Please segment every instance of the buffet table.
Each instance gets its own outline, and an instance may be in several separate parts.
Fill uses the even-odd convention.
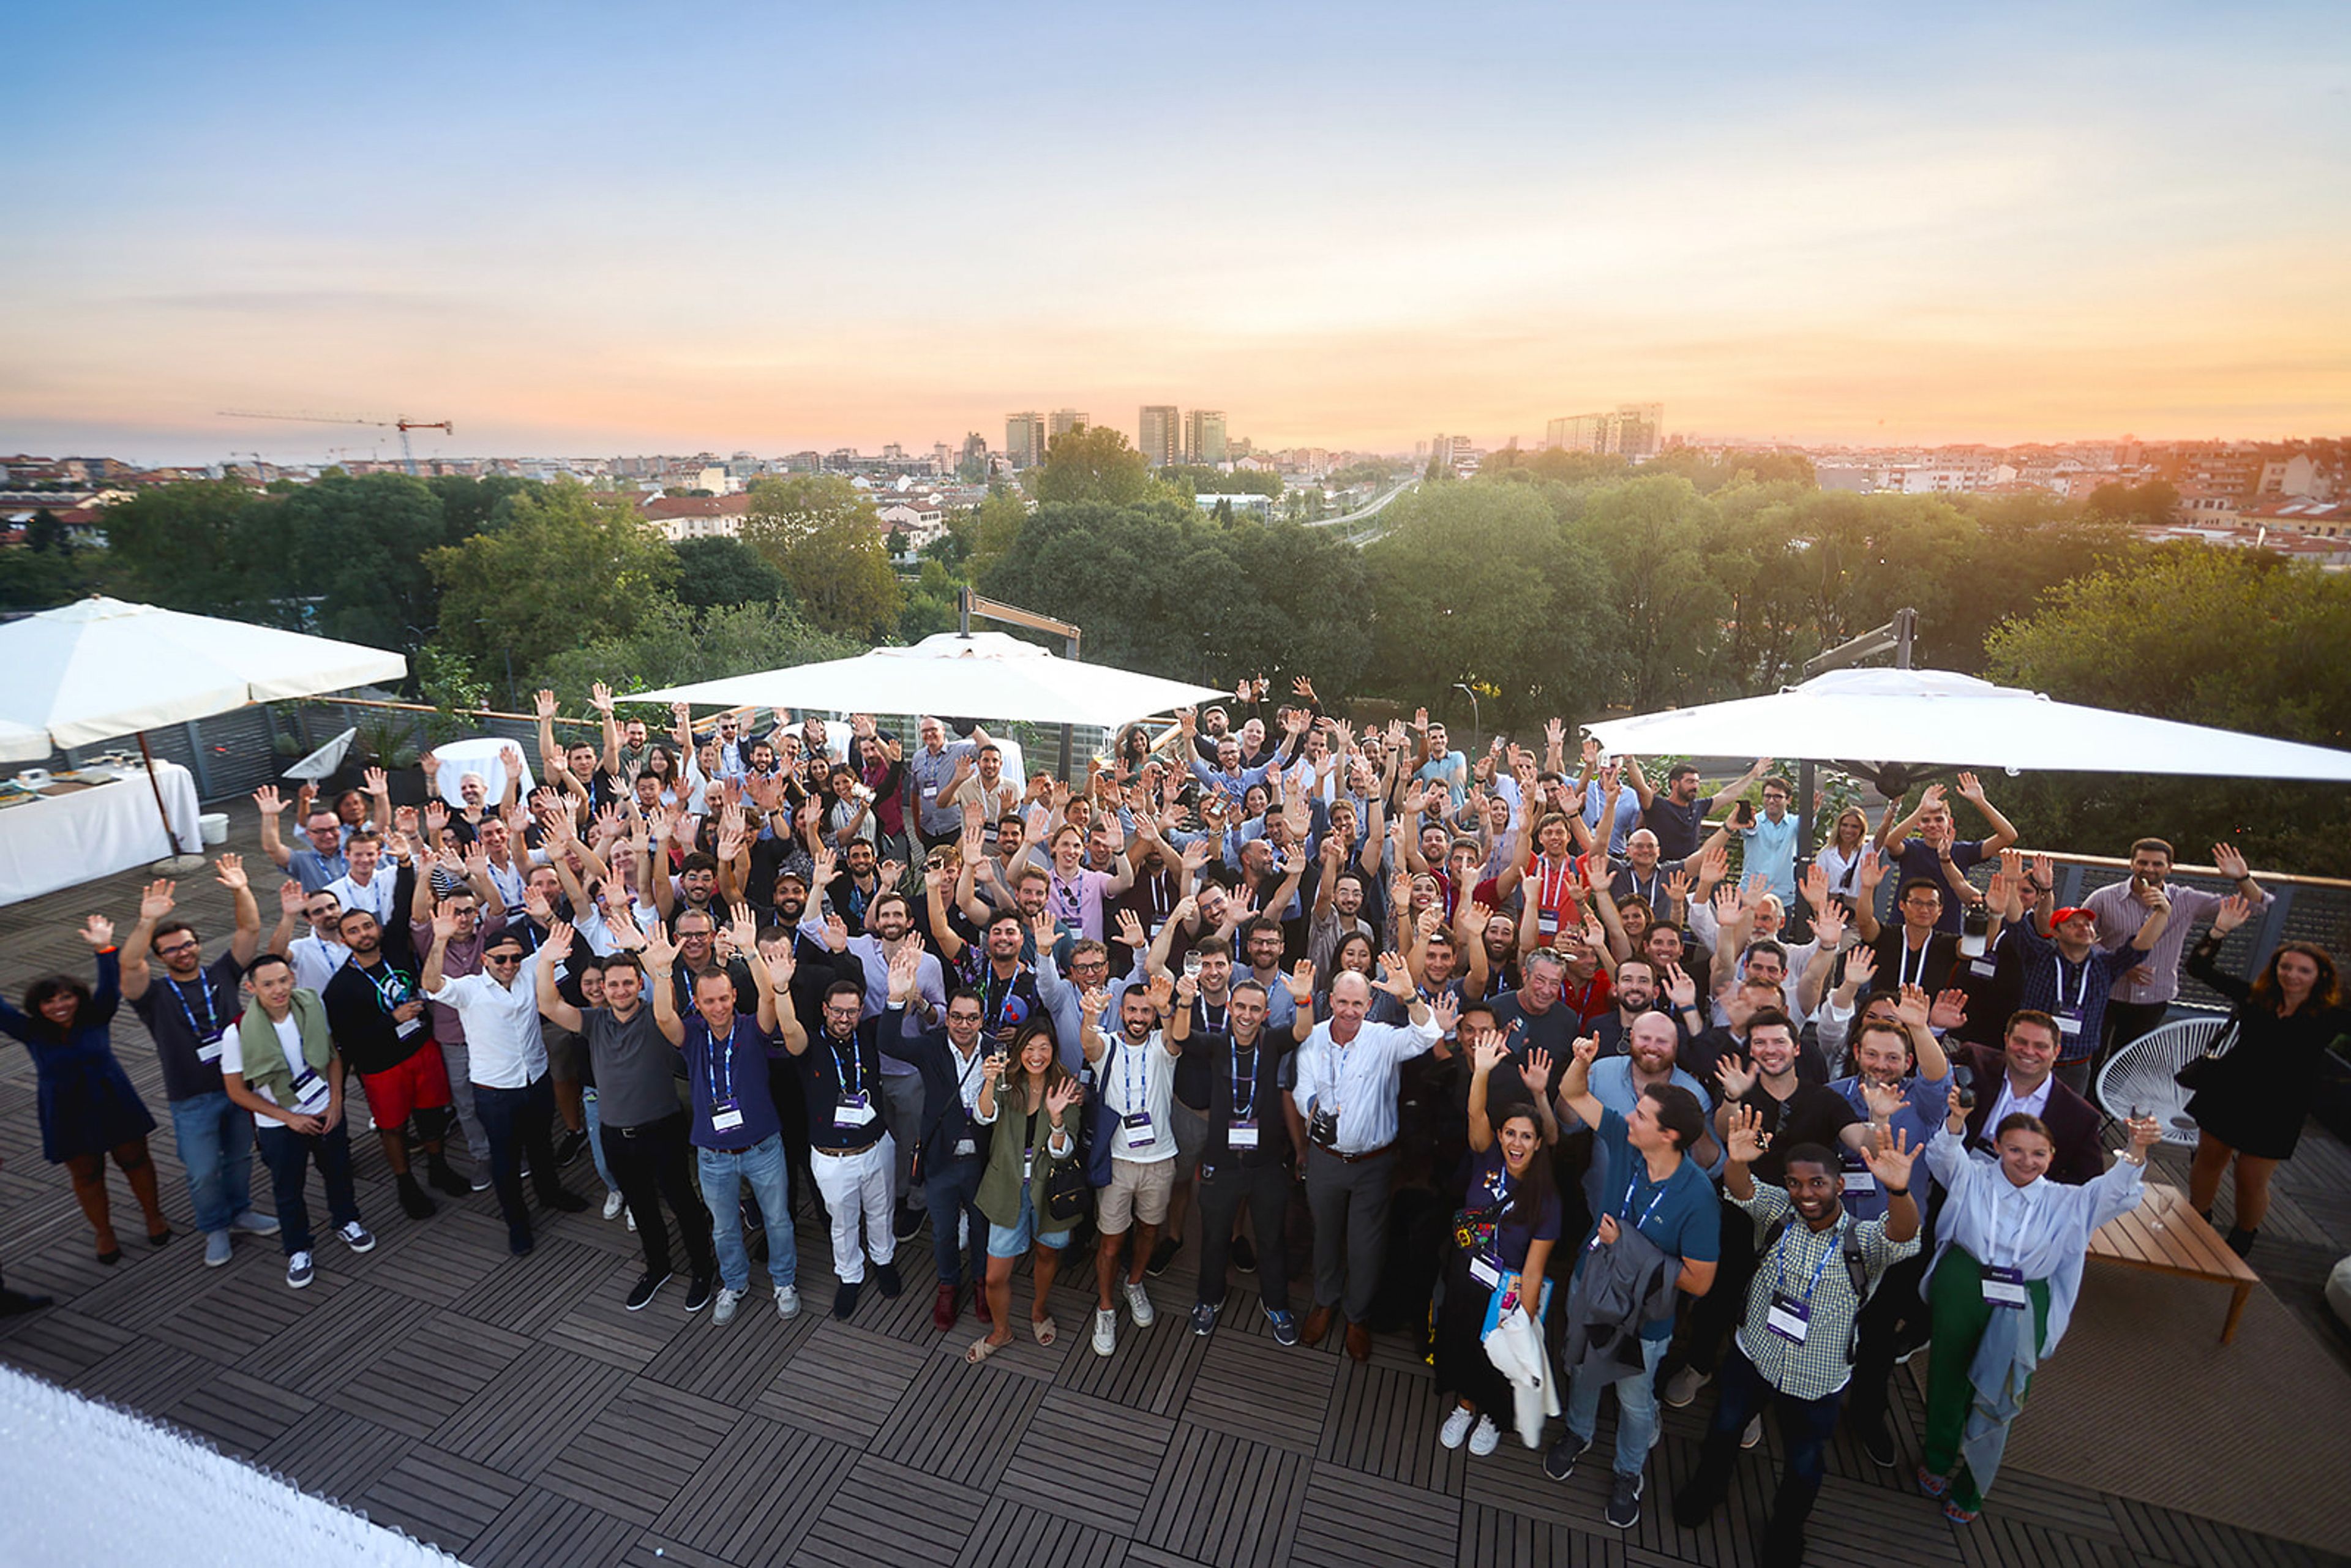
[[[23,901],[168,857],[172,852],[147,776],[135,763],[119,779],[0,807],[0,904]],[[197,794],[191,771],[174,763],[157,761],[155,777],[183,848],[192,854],[202,850]]]

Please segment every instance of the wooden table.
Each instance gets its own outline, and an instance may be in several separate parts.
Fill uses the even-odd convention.
[[[2220,1339],[2224,1345],[2232,1342],[2257,1276],[2189,1203],[2179,1188],[2148,1181],[2138,1207],[2110,1221],[2093,1234],[2087,1257],[2155,1271],[2231,1285],[2233,1293]]]

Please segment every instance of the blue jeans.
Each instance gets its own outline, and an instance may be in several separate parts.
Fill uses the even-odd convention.
[[[1668,1343],[1663,1339],[1643,1339],[1643,1371],[1608,1381],[1578,1366],[1573,1373],[1564,1415],[1569,1430],[1581,1440],[1589,1441],[1594,1431],[1602,1390],[1612,1385],[1616,1391],[1619,1408],[1614,1469],[1619,1474],[1640,1475],[1659,1427],[1654,1375]]]
[[[347,1122],[339,1120],[331,1129],[317,1136],[298,1134],[273,1119],[264,1119],[255,1132],[265,1162],[270,1171],[284,1252],[288,1257],[314,1250],[305,1192],[308,1166],[314,1159],[319,1170],[329,1206],[330,1223],[335,1229],[360,1219],[353,1182]]]
[[[940,1168],[926,1175],[923,1191],[934,1237],[935,1265],[940,1284],[960,1285],[966,1278],[963,1251],[958,1243],[958,1213],[968,1217],[970,1248],[975,1258],[984,1254],[988,1233],[987,1219],[977,1206],[976,1197],[987,1164],[983,1156],[977,1155],[946,1161]],[[975,1280],[984,1280],[984,1268],[972,1270]]]
[[[619,1183],[611,1171],[601,1138],[597,1091],[593,1086],[582,1085],[582,1097],[585,1128],[594,1166],[608,1192],[619,1192]]]
[[[252,1114],[233,1103],[225,1092],[214,1092],[170,1103],[176,1141],[193,1201],[197,1228],[208,1235],[227,1230],[235,1216],[251,1207],[250,1168],[254,1134]]]
[[[1739,1438],[1750,1417],[1768,1407],[1775,1410],[1788,1458],[1762,1537],[1761,1563],[1795,1563],[1802,1557],[1803,1528],[1815,1502],[1825,1474],[1825,1450],[1834,1433],[1843,1390],[1812,1399],[1801,1399],[1779,1391],[1767,1381],[1736,1345],[1721,1367],[1719,1401],[1705,1438],[1699,1463],[1685,1491],[1709,1511],[1726,1496],[1739,1456]]]
[[[699,1184],[712,1219],[712,1236],[722,1286],[738,1293],[748,1290],[750,1260],[743,1239],[739,1199],[741,1185],[748,1182],[766,1227],[770,1280],[778,1288],[795,1285],[797,1256],[789,1192],[789,1169],[779,1134],[772,1134],[747,1150],[727,1151],[696,1147]]]

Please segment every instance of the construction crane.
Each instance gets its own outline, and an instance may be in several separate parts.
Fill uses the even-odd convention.
[[[449,421],[427,422],[399,418],[390,421],[351,415],[253,411],[217,411],[224,417],[256,418],[299,422],[364,425],[396,429],[400,434],[405,466],[409,475],[415,476],[418,470],[408,433],[413,430],[436,430],[454,435],[454,423]]]

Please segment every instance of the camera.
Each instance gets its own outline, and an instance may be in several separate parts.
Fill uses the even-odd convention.
[[[1954,1063],[1951,1070],[1958,1094],[1958,1102],[1962,1111],[1971,1111],[1978,1102],[1974,1088],[1974,1074],[1971,1067]]]
[[[1335,1148],[1338,1132],[1337,1113],[1318,1108],[1309,1121],[1308,1134],[1311,1141],[1327,1148]]]

